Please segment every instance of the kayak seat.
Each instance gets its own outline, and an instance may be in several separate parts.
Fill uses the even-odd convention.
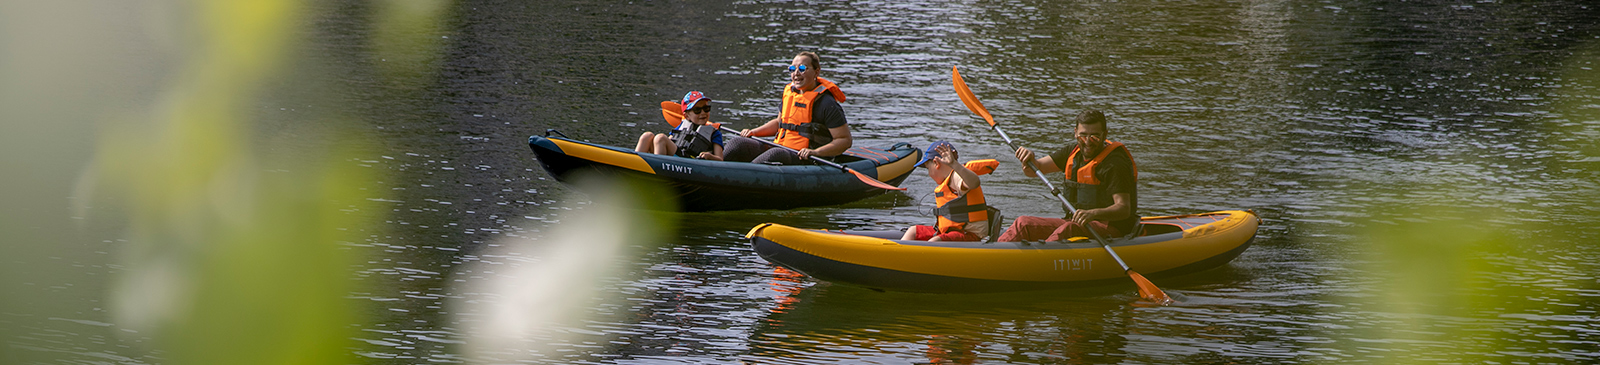
[[[1144,226],[1143,222],[1136,222],[1134,228],[1128,233],[1124,235],[1121,239],[1126,240],[1132,239],[1144,235]]]
[[[1166,223],[1140,223],[1133,231],[1138,235],[1129,237],[1146,236],[1151,236],[1170,233],[1180,232],[1184,230],[1178,225]]]
[[[986,243],[994,243],[1004,231],[1001,227],[1003,223],[1003,218],[999,210],[991,206],[986,207],[988,218],[988,233],[984,241]]]

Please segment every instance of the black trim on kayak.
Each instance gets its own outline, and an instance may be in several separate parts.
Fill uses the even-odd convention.
[[[1253,244],[1256,234],[1253,234],[1246,242],[1231,250],[1190,264],[1167,270],[1145,274],[1145,276],[1158,278],[1171,277],[1209,270],[1227,264],[1240,255],[1249,247]]]

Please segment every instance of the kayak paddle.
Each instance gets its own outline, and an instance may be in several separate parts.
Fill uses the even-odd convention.
[[[856,176],[859,180],[868,185],[879,188],[891,190],[906,190],[906,188],[897,187],[878,180],[848,167],[829,161],[813,155],[808,157],[812,160],[833,167],[841,169]],[[676,129],[683,119],[681,104],[673,101],[663,101],[661,104],[663,117]],[[763,139],[752,137],[746,137],[765,144],[797,153],[797,150]],[[739,132],[723,126],[717,126],[726,133],[740,134]]]
[[[1103,238],[1091,227],[1084,227],[1096,242],[1100,244],[1125,271],[1135,283],[1142,298],[1163,305],[1169,304],[1174,301],[1154,284],[1130,268],[1111,247],[1108,241]],[[956,67],[952,66],[952,72],[953,86],[958,95],[969,110],[985,119],[993,130],[999,134],[1014,152],[1019,147],[1000,129],[992,116],[975,96],[961,77]],[[1050,190],[1053,196],[1058,198],[1070,217],[1076,210],[1064,197],[1060,191],[1041,173],[1035,173]],[[1027,166],[1035,171],[1040,171],[1033,161],[1023,161]]]
[[[685,118],[682,112],[683,108],[678,102],[672,101],[662,101],[660,105],[661,105],[663,117],[673,128],[677,128]]]

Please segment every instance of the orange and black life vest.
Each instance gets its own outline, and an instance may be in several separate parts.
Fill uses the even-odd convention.
[[[780,118],[780,130],[776,137],[775,142],[793,149],[813,148],[822,146],[832,141],[832,137],[826,126],[812,122],[814,101],[824,93],[830,93],[837,102],[845,102],[845,96],[838,86],[830,81],[818,77],[818,84],[815,89],[799,92],[792,86],[784,88],[783,101]]]
[[[1077,155],[1082,149],[1076,146],[1068,157],[1069,165],[1065,172],[1068,187],[1076,191],[1068,196],[1077,209],[1095,209],[1111,206],[1114,202],[1107,196],[1101,196],[1101,178],[1094,173],[1102,162],[1115,151],[1120,151],[1127,156],[1136,183],[1138,173],[1136,164],[1131,154],[1121,142],[1107,141],[1105,146],[1099,154],[1081,166],[1077,166]]]
[[[951,182],[955,176],[952,172],[935,190],[935,197],[936,207],[933,211],[937,217],[937,228],[940,233],[947,233],[964,229],[969,222],[987,222],[989,218],[988,208],[981,186],[968,190],[965,194],[959,195],[954,194],[955,187],[951,186]],[[964,166],[978,175],[988,174],[998,168],[999,162],[993,159],[968,161]]]

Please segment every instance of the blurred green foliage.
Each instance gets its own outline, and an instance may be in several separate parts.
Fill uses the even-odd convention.
[[[258,138],[259,109],[269,87],[307,88],[303,78],[319,76],[285,68],[303,45],[308,20],[315,16],[300,1],[247,1],[37,2],[0,4],[0,109],[4,112],[3,209],[0,278],[0,363],[74,362],[87,357],[117,361],[186,364],[340,364],[354,362],[352,326],[363,322],[362,303],[346,298],[356,290],[351,271],[362,256],[347,244],[365,239],[382,217],[372,210],[378,171],[350,162],[373,155],[351,121],[335,110],[293,121],[296,140]],[[378,47],[416,73],[434,65],[424,61],[436,57],[438,41],[421,38],[435,32],[443,1],[387,1],[374,21]],[[302,89],[295,93],[320,94],[331,90]]]
[[[1583,272],[1586,248],[1578,246],[1600,226],[1592,220],[1576,229],[1568,222],[1550,222],[1594,215],[1592,207],[1550,203],[1600,200],[1600,189],[1592,186],[1572,186],[1566,191],[1545,191],[1553,199],[1498,205],[1479,200],[1413,201],[1405,205],[1367,206],[1367,216],[1353,232],[1358,237],[1356,278],[1345,278],[1367,283],[1365,292],[1343,298],[1342,302],[1374,313],[1381,323],[1363,323],[1364,332],[1335,335],[1351,353],[1382,351],[1422,352],[1416,356],[1391,358],[1385,363],[1491,362],[1528,357],[1524,320],[1540,321],[1544,318],[1583,318],[1581,291],[1600,290],[1591,272]],[[1546,163],[1565,167],[1561,172],[1600,177],[1600,104],[1600,75],[1589,60],[1600,54],[1600,42],[1590,42],[1569,61],[1564,77],[1578,86],[1553,103],[1556,114],[1565,117],[1550,124],[1551,148],[1565,153]],[[1471,192],[1452,191],[1445,195],[1412,190],[1398,196],[1472,196]],[[1452,350],[1427,356],[1429,348]],[[1574,345],[1570,351],[1589,352]],[[1418,187],[1391,187],[1403,190]]]
[[[125,270],[116,278],[111,299],[112,321],[151,335],[167,362],[200,364],[237,363],[287,364],[348,363],[353,356],[345,342],[359,317],[354,302],[343,298],[353,290],[349,271],[356,257],[340,243],[355,242],[374,217],[351,213],[370,210],[366,188],[375,177],[372,169],[356,169],[347,162],[364,154],[351,148],[353,135],[336,130],[320,131],[332,135],[311,161],[281,161],[282,157],[253,154],[249,109],[260,102],[262,82],[286,73],[281,68],[299,32],[293,28],[304,14],[298,2],[282,1],[192,2],[197,41],[185,53],[161,104],[150,109],[150,120],[108,125],[96,157],[100,185],[113,196],[127,199],[124,207],[129,223],[129,242],[118,259]],[[338,125],[331,121],[306,121]]]

